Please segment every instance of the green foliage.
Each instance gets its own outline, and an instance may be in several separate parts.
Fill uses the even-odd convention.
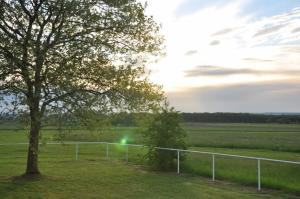
[[[0,88],[1,100],[8,103],[5,108],[13,107],[13,111],[31,112],[31,120],[37,120],[38,125],[42,122],[41,118],[46,114],[72,113],[80,118],[87,118],[95,112],[103,113],[127,110],[148,110],[156,106],[163,96],[160,86],[152,84],[147,77],[147,73],[144,68],[146,63],[154,56],[161,55],[163,38],[159,33],[159,27],[151,16],[144,15],[145,7],[135,0],[127,0],[109,1],[105,0],[97,1],[92,0],[56,1],[49,0],[43,1],[17,1],[3,0],[0,7]]]
[[[159,113],[154,114],[152,119],[149,122],[147,130],[144,133],[147,140],[146,142],[150,147],[149,151],[147,155],[147,159],[150,165],[157,169],[162,170],[172,170],[176,168],[177,155],[177,151],[173,151],[158,149],[154,147],[160,147],[180,149],[186,149],[186,142],[185,144],[186,133],[180,125],[181,118],[179,112],[175,111],[174,108],[169,108],[166,104]],[[184,155],[181,153],[180,161],[184,161]]]
[[[163,38],[159,34],[160,28],[151,16],[145,15],[145,7],[136,0],[71,0],[63,0],[59,1],[49,0],[22,0],[18,1],[6,0],[0,0],[0,101],[8,102],[5,107],[17,111],[27,112],[30,119],[30,144],[28,158],[27,174],[39,174],[37,160],[37,154],[40,129],[43,124],[43,117],[48,114],[61,114],[70,113],[82,118],[89,118],[99,112],[103,114],[125,110],[146,111],[156,107],[162,99],[163,95],[161,87],[150,82],[145,71],[145,65],[151,57],[161,54]]]

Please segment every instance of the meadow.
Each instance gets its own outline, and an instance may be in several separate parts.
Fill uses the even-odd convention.
[[[278,159],[300,161],[300,125],[264,124],[212,124],[188,123],[190,124],[182,124],[187,131],[187,138],[189,149],[195,150],[261,157]],[[61,133],[53,129],[44,129],[42,133],[42,142],[40,155],[42,165],[49,170],[50,164],[54,168],[56,164],[80,164],[82,160],[89,163],[97,164],[105,159],[105,145],[80,145],[79,150],[79,161],[74,162],[75,158],[75,145],[48,145],[45,143],[62,140],[69,141],[97,141],[118,142],[125,137],[129,143],[143,144],[143,137],[139,128],[133,127],[114,127],[99,130],[70,129]],[[300,165],[291,165],[261,161],[262,190],[274,189],[278,189],[290,194],[287,198],[294,197],[300,194]],[[250,185],[251,189],[255,189],[257,181],[257,163],[253,160],[249,160],[216,156],[216,179],[222,182],[236,182],[242,185]],[[212,159],[211,155],[186,153],[186,160],[181,166],[181,171],[184,175],[201,176],[206,176],[205,180],[210,182],[211,174],[211,163]],[[15,161],[25,162],[26,148],[25,146],[11,146],[4,149],[2,147],[0,152],[2,172],[0,176],[10,176],[17,175],[16,170],[13,166]],[[10,130],[6,129],[0,131],[0,143],[27,142],[26,132],[23,130]],[[144,165],[143,159],[146,149],[141,150],[141,148],[129,147],[129,164]],[[111,160],[123,161],[125,158],[125,151],[124,147],[118,147],[110,146],[110,151],[109,156]],[[23,169],[24,170],[25,163],[19,167]],[[151,175],[159,175],[156,173],[151,173]]]
[[[57,154],[50,157],[42,156],[40,162],[40,167],[44,175],[38,180],[23,179],[18,177],[10,177],[21,174],[24,170],[25,160],[18,156],[12,161],[12,157],[7,159],[1,160],[0,169],[0,197],[7,199],[21,198],[24,199],[28,198],[32,199],[39,198],[55,199],[72,198],[76,199],[89,198],[123,198],[138,199],[142,198],[157,199],[165,199],[172,198],[176,199],[185,198],[232,199],[238,199],[242,198],[249,199],[261,199],[265,198],[274,199],[282,199],[299,198],[297,196],[277,191],[269,190],[264,190],[259,193],[254,188],[242,186],[238,184],[219,181],[213,183],[208,179],[196,176],[188,175],[178,175],[171,173],[153,172],[146,168],[132,164],[125,164],[123,161],[98,159],[94,155],[94,159],[86,158],[81,153],[81,159],[76,161],[61,151],[69,151],[63,145],[52,149]],[[44,151],[46,156],[51,154],[47,153]]]

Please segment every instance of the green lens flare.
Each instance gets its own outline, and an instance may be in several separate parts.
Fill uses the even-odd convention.
[[[126,138],[124,138],[121,140],[121,144],[126,144],[127,141]]]

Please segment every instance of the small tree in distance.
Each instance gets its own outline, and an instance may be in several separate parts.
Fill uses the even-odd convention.
[[[172,107],[170,108],[166,103],[159,112],[155,113],[148,123],[146,131],[144,133],[146,139],[146,143],[150,146],[149,150],[146,156],[147,161],[153,168],[166,171],[175,169],[177,160],[177,151],[173,151],[158,149],[155,147],[160,147],[180,149],[186,149],[186,141],[185,143],[186,134],[185,130],[180,126],[181,118],[180,113]],[[180,155],[180,161],[184,161],[184,155],[182,152]]]

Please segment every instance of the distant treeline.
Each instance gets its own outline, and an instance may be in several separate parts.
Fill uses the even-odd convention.
[[[300,124],[300,114],[296,115],[286,114],[279,114],[275,115],[269,114],[261,114],[239,113],[225,113],[219,112],[221,113],[181,113],[183,122],[216,123],[268,123],[291,124]],[[112,125],[135,125],[135,119],[137,116],[137,114],[127,114],[123,113],[116,117],[112,121]]]
[[[181,113],[183,122],[216,123],[268,123],[291,124],[300,124],[300,115],[279,114],[275,115],[269,114],[261,114],[239,113],[225,113],[219,112],[221,113]],[[123,113],[118,116],[120,117],[115,117],[112,121],[112,125],[134,125],[135,123],[136,114],[125,114]]]
[[[211,123],[268,123],[291,124],[300,124],[300,114],[263,114],[241,113],[224,113],[220,112],[218,113],[181,113],[182,117],[182,122],[186,122]],[[100,121],[108,120],[106,121],[114,126],[137,126],[137,119],[145,118],[143,117],[150,114],[148,113],[126,113],[118,113],[111,115],[101,115],[96,118],[96,125]],[[47,122],[46,126],[55,126],[59,123],[56,122],[63,120],[64,122],[64,126],[80,126],[82,125],[71,116],[73,115],[64,115],[59,117],[56,115],[50,115],[43,119]],[[13,127],[18,128],[21,124],[20,122],[22,118],[15,115],[4,114],[0,114],[0,125],[6,124]]]
[[[268,114],[261,114],[239,113],[182,113],[182,117],[185,122],[189,122],[218,123],[273,123],[292,124],[296,124],[300,123],[300,115],[292,115],[284,114],[280,115],[280,114],[276,115]]]

